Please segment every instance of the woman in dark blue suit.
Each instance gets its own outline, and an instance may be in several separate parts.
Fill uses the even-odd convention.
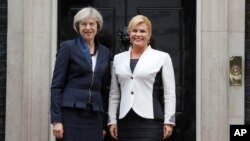
[[[68,40],[61,43],[60,48],[57,54],[53,77],[51,87],[51,122],[53,125],[53,133],[57,139],[61,139],[63,141],[102,141],[105,134],[105,130],[106,120],[105,110],[108,95],[106,91],[107,79],[109,75],[110,59],[110,50],[97,42],[96,35],[101,29],[103,24],[103,19],[100,13],[95,9],[91,7],[87,7],[80,10],[74,17],[74,24],[73,26],[75,30],[80,36],[72,40]]]

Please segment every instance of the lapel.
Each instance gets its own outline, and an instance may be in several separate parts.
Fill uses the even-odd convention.
[[[99,46],[97,51],[99,52],[97,52],[96,65],[94,70],[95,72],[99,69],[100,65],[100,63],[106,58],[103,58],[104,54],[102,53],[103,51],[102,52],[102,47]]]
[[[122,59],[123,61],[122,60],[121,64],[125,64],[125,68],[130,75],[133,74],[130,67],[130,56],[132,48],[130,47],[128,51],[126,52],[125,53],[125,57],[124,58],[126,59]]]
[[[92,70],[92,60],[91,56],[89,52],[89,50],[84,40],[84,38],[83,40],[80,36],[78,39],[77,37],[77,45],[80,50],[79,53],[80,51],[80,56],[82,56],[84,60],[86,60],[87,63],[90,70]],[[96,43],[98,54],[97,52],[96,64],[94,72],[95,72],[99,69],[100,65],[100,63],[104,58],[103,59],[104,55],[102,52],[103,52],[103,48],[101,47],[100,47],[99,43]]]
[[[80,37],[78,38],[77,39],[77,44],[79,48],[82,55],[80,56],[84,56],[83,57],[87,62],[89,67],[92,68],[92,61],[91,56],[90,56],[88,47],[86,45],[85,41]]]
[[[150,52],[152,48],[151,47],[150,45],[149,45],[140,57],[134,69],[133,73],[131,72],[130,65],[130,61],[131,47],[128,54],[129,55],[129,59],[126,60],[129,60],[128,65],[129,69],[131,73],[132,74],[136,75],[136,74],[141,72],[141,69],[144,69],[144,66],[147,65],[148,61],[147,60],[151,58],[150,56]]]

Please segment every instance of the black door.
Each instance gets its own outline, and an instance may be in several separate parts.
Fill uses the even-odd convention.
[[[7,72],[7,17],[8,17],[7,13],[8,9],[7,0],[1,0],[0,3],[0,25],[0,141],[4,141],[5,137],[6,113],[6,92],[7,86],[6,88]]]
[[[103,29],[99,36],[102,43],[110,48],[114,54],[121,52],[121,45],[117,36],[120,29],[126,26],[131,17],[137,14],[142,14],[146,16],[151,20],[153,28],[152,46],[155,48],[169,53],[173,61],[176,81],[177,107],[177,116],[176,126],[174,129],[174,133],[169,141],[196,141],[196,109],[195,76],[196,60],[195,56],[196,52],[195,38],[195,24],[196,19],[195,14],[196,4],[196,0],[87,0],[83,1],[75,0],[59,0],[58,17],[59,27],[58,32],[58,42],[75,37],[75,33],[72,27],[73,19],[74,14],[81,8],[89,5],[97,8],[102,13],[104,20],[104,24]]]

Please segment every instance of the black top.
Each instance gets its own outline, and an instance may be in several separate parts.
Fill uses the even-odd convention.
[[[135,67],[139,59],[130,59],[130,68],[133,74],[133,72]]]

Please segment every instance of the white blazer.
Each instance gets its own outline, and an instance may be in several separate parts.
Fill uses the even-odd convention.
[[[144,118],[151,119],[164,119],[164,124],[170,124],[175,125],[175,115],[176,103],[175,84],[174,73],[171,59],[169,54],[151,48],[151,46],[148,46],[141,56],[134,69],[133,73],[131,72],[130,65],[130,59],[131,47],[128,51],[115,55],[113,63],[111,85],[109,99],[109,120],[108,125],[117,124],[118,106],[119,108],[119,119],[124,118],[131,108],[140,116]],[[155,84],[157,73],[161,81],[163,88],[162,93],[155,94]]]

